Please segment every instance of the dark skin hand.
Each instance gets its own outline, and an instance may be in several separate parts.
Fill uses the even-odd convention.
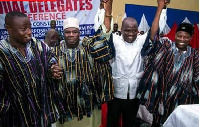
[[[99,0],[104,3],[105,3],[111,0]]]
[[[153,21],[152,23],[151,30],[151,40],[153,41],[156,34],[158,30],[159,26],[159,21],[162,10],[164,8],[170,3],[170,0],[157,0],[157,4],[158,4],[157,10]]]
[[[61,79],[63,74],[63,71],[61,67],[56,63],[57,64],[53,64],[51,67],[51,71],[50,69],[52,76],[52,78],[55,79]]]
[[[112,4],[113,0],[102,0],[102,2],[104,2],[105,16],[104,20],[104,24],[106,27],[107,31],[105,32],[109,32],[111,28],[110,25],[111,27],[111,23],[112,15],[111,17],[112,9]]]

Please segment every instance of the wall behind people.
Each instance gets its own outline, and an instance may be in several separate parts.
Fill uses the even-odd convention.
[[[132,4],[139,5],[152,6],[156,6],[157,4],[157,0],[119,0],[116,2],[115,0],[113,3],[113,13],[114,21],[115,23],[117,19],[117,21],[119,26],[120,29],[121,27],[121,22],[125,12],[125,4]],[[199,12],[199,0],[171,0],[171,4],[167,7],[169,8],[185,10],[187,10]],[[120,4],[120,8],[119,6]]]

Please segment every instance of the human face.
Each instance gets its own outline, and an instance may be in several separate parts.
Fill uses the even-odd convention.
[[[175,41],[176,47],[182,51],[186,51],[187,50],[187,46],[189,45],[191,39],[191,35],[188,33],[184,31],[178,31],[175,36]]]
[[[77,47],[79,43],[79,39],[80,35],[79,29],[71,27],[72,28],[66,28],[64,31],[64,35],[67,47],[70,48],[76,48]]]
[[[54,47],[58,42],[59,38],[57,33],[55,32],[49,35],[51,36],[49,37],[50,39],[49,38],[50,44],[49,42],[49,47]]]
[[[138,29],[137,22],[133,21],[126,21],[122,26],[121,32],[124,40],[129,43],[133,43],[137,37],[138,31]]]
[[[6,26],[7,31],[8,29],[9,36],[9,40],[10,40],[12,44],[19,45],[26,45],[31,39],[31,32],[32,34],[31,27],[31,23],[28,17],[13,17],[13,19],[12,23]]]
[[[56,22],[53,22],[53,20],[50,24],[51,28],[54,29],[56,28]]]
[[[118,25],[116,24],[114,24],[114,29],[113,27],[114,32],[117,32],[118,30]]]

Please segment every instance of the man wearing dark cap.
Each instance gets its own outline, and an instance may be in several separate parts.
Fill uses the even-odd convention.
[[[140,98],[142,104],[144,104],[147,108],[154,116],[153,127],[161,126],[166,119],[174,109],[176,106],[184,104],[191,104],[198,103],[199,97],[199,55],[198,51],[190,47],[189,43],[192,37],[193,31],[193,25],[186,23],[181,23],[178,27],[176,31],[175,38],[175,43],[168,39],[165,39],[162,44],[161,41],[157,36],[160,15],[162,10],[165,5],[165,0],[158,0],[158,6],[157,10],[152,26],[149,41],[145,42],[142,52],[142,55],[148,55],[148,63],[146,67],[145,72],[140,82],[137,93],[137,97]]]

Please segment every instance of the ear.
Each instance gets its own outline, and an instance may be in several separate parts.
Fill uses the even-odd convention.
[[[194,35],[190,35],[189,41],[190,40],[191,42],[191,40],[193,36]]]
[[[8,34],[11,30],[12,29],[10,25],[5,24],[5,27],[8,32]]]
[[[177,36],[177,31],[175,34],[175,39]]]

